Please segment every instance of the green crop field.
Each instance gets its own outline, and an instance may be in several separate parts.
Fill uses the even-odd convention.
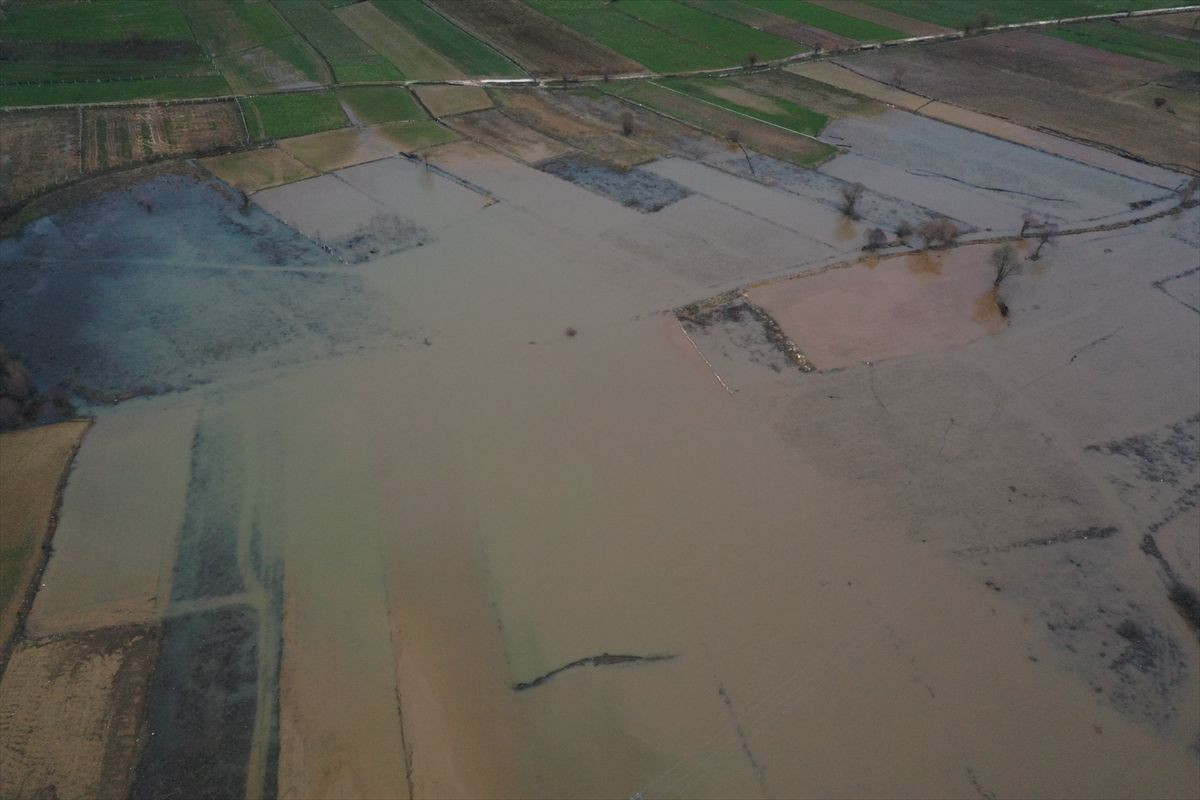
[[[0,86],[0,106],[27,106],[111,102],[153,98],[160,99],[198,98],[230,94],[230,87],[221,75],[195,77],[31,85],[14,85]]]
[[[1045,19],[1053,19],[1168,7],[1179,4],[1170,0],[861,0],[877,7],[918,19],[960,30],[982,14],[986,14],[993,24],[1010,24]]]
[[[339,88],[336,92],[338,99],[348,106],[356,117],[366,124],[375,124],[398,121],[422,120],[428,118],[420,105],[408,90],[402,87],[375,86]]]
[[[251,137],[256,140],[266,140],[298,136],[347,126],[348,121],[335,95],[330,90],[266,95],[244,98],[240,101]]]
[[[733,20],[712,15],[696,8],[665,0],[624,0],[618,3],[609,3],[604,0],[525,0],[533,7],[590,38],[659,72],[673,72],[734,66],[745,62],[751,53],[763,60],[780,58],[807,50],[804,46],[754,29]]]
[[[380,55],[360,38],[324,5],[316,0],[275,0],[275,5],[283,16],[328,62],[338,82],[399,81],[405,77],[392,63]]]
[[[523,70],[500,54],[423,4],[420,0],[380,0],[374,4],[383,13],[410,32],[428,47],[439,52],[466,74],[475,76],[506,77],[524,76]]]
[[[652,70],[659,72],[672,72],[729,66],[729,59],[720,53],[684,40],[651,26],[632,16],[621,13],[603,0],[525,0],[539,11],[565,24],[589,38],[637,61]]]
[[[814,26],[838,35],[864,42],[886,41],[904,38],[904,33],[864,20],[843,14],[803,0],[742,0],[746,3],[805,24]],[[889,10],[896,10],[889,6]]]
[[[138,78],[161,78],[211,74],[216,72],[193,38],[182,15],[171,3],[154,0],[102,0],[89,4],[45,0],[41,2],[8,3],[0,13],[0,83],[30,82],[85,81]]]
[[[828,122],[827,116],[784,99],[757,95],[721,79],[709,78],[690,78],[660,81],[655,83],[665,88],[685,93],[698,99],[756,119],[778,125],[789,130],[814,136],[820,133]]]
[[[1048,36],[1113,52],[1168,64],[1190,70],[1200,70],[1200,40],[1189,40],[1178,39],[1105,21],[1058,27],[1044,32]]]

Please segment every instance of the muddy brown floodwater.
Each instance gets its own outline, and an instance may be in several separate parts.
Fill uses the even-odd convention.
[[[1189,253],[1197,214],[1130,235],[1119,258],[1152,251],[1163,265],[1140,275],[1141,342],[1174,341],[1154,358],[1174,383],[1146,383],[1170,397],[1081,432],[1024,397],[1001,414],[1008,450],[984,432],[996,398],[1063,359],[971,319],[991,279],[970,249],[947,255],[939,275],[890,259],[780,284],[778,320],[793,339],[846,369],[806,374],[742,358],[737,336],[706,357],[732,384],[724,390],[669,310],[731,283],[821,264],[849,248],[831,206],[720,171],[662,164],[647,169],[683,182],[691,194],[651,213],[470,143],[433,149],[428,170],[399,157],[261,192],[251,213],[204,182],[151,184],[208,208],[187,218],[111,213],[95,273],[71,268],[71,247],[121,195],[37,222],[0,254],[19,271],[1,288],[30,323],[42,291],[66,298],[102,279],[105,292],[136,288],[137,304],[89,305],[63,336],[107,335],[104,370],[49,360],[115,392],[169,364],[171,391],[100,409],[65,491],[56,551],[31,617],[26,659],[54,657],[56,640],[134,623],[125,674],[111,660],[82,676],[119,700],[139,685],[148,710],[131,782],[134,796],[366,797],[1187,796],[1197,793],[1197,642],[1173,613],[1151,559],[1131,560],[1142,521],[1137,483],[1119,498],[1104,476],[1118,462],[1082,446],[1158,430],[1196,402],[1194,343],[1169,337],[1195,324],[1195,313],[1152,285]],[[1081,310],[1031,293],[1072,273],[1056,265],[1005,287],[1012,307],[1052,341],[1074,348],[1095,337]],[[1115,615],[1103,666],[1081,643],[1046,631],[1079,595]],[[1119,535],[1065,539],[1100,580],[1056,588],[1059,550],[1012,544],[1091,526],[1119,528]],[[1195,508],[1179,511],[1159,542],[1179,581],[1195,583],[1198,565],[1184,556]],[[1198,468],[1188,439],[1173,438],[1176,487],[1185,494]],[[772,198],[828,225],[771,218]],[[978,560],[1030,559],[1029,568],[993,575]],[[992,587],[1012,573],[1044,577],[1031,589]],[[214,300],[236,332],[204,321],[203,307]],[[1093,259],[1060,245],[1057,265]],[[958,496],[965,481],[999,505]],[[43,262],[58,265],[46,282],[28,278]],[[912,299],[907,311],[886,311],[895,292]],[[180,320],[191,337],[185,348],[169,335]],[[23,702],[0,685],[0,709]],[[50,670],[38,660],[21,687]],[[371,227],[387,214],[410,224]],[[1090,282],[1090,309],[1107,302]],[[1109,698],[1111,672],[1126,701]],[[840,317],[822,296],[850,304]],[[268,210],[303,232],[280,230]]]

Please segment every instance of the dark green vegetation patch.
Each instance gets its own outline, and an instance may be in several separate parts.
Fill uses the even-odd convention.
[[[377,86],[364,86],[337,89],[337,96],[362,123],[375,124],[399,121],[424,120],[428,117],[411,93],[403,87]]]
[[[330,91],[311,91],[257,96],[240,100],[251,138],[258,140],[267,140],[297,136],[343,127],[349,124],[335,95]]]
[[[1044,32],[1048,35],[1063,40],[1129,56],[1166,63],[1188,70],[1200,70],[1200,39],[1185,40],[1131,27],[1110,20],[1058,27]]]
[[[991,24],[1011,24],[1047,19],[1056,19],[1170,7],[1179,4],[1168,0],[934,0],[861,0],[882,9],[954,29],[962,29],[978,20],[984,14]]]
[[[476,76],[509,77],[524,76],[523,70],[487,45],[466,32],[418,0],[383,0],[375,3],[376,7],[395,22],[405,28],[425,44],[443,55],[467,74]]]

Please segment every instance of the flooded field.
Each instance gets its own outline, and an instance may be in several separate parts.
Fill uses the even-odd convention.
[[[0,244],[0,336],[51,382],[65,381],[95,419],[64,490],[54,549],[22,641],[0,683],[2,770],[20,772],[17,797],[57,791],[142,797],[508,797],[1195,796],[1200,749],[1200,649],[1189,599],[1200,581],[1196,270],[1200,210],[1178,209],[1163,188],[896,111],[835,121],[822,138],[850,148],[815,171],[725,146],[689,128],[661,123],[646,141],[675,153],[627,171],[595,161],[491,108],[447,120],[470,139],[338,169],[346,142],[312,138],[286,151],[330,171],[247,195],[195,167],[149,172],[45,215]],[[964,248],[862,254],[866,230],[946,216],[960,221]],[[265,188],[289,162],[276,150],[264,164],[214,163]],[[997,289],[988,237],[1012,239],[1021,267]],[[1053,242],[1017,241],[1025,209],[1062,221]],[[858,221],[837,209],[843,185],[866,183]],[[589,115],[612,114],[612,98],[553,98]],[[671,310],[698,303],[720,312],[686,319]],[[38,706],[64,709],[50,727]],[[476,4],[456,13],[479,25]]]

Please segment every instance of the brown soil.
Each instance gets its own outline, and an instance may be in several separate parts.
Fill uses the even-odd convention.
[[[0,434],[0,583],[0,670],[7,655],[10,640],[19,627],[21,613],[32,598],[47,553],[46,548],[53,533],[61,489],[69,466],[90,423],[83,419]]]
[[[440,12],[535,74],[575,76],[644,71],[643,66],[607,48],[601,46],[516,0],[434,0],[433,4]]]
[[[125,798],[129,794],[148,688],[156,660],[158,633],[154,628],[127,626],[45,639],[24,644],[14,655],[0,682],[0,769],[6,798]]]
[[[832,33],[819,28],[804,25],[796,21],[781,17],[762,25],[762,31],[807,45],[811,47],[825,51],[830,51],[856,48],[859,43],[855,40]]]
[[[566,142],[615,167],[625,168],[652,160],[662,154],[662,150],[622,135],[614,128],[598,120],[575,113],[552,101],[555,95],[533,90],[496,91],[496,97],[505,114],[556,139]]]
[[[280,141],[280,146],[298,160],[319,171],[329,171],[394,155],[400,150],[393,141],[371,128],[345,128]]]
[[[0,112],[0,126],[3,130],[3,141],[0,150],[0,210],[13,205],[54,185],[78,178],[81,173],[79,150],[79,113],[74,110],[49,110],[45,111],[14,111]]]
[[[833,88],[828,84],[821,83],[791,72],[780,70],[742,75],[732,79],[734,83],[756,93],[787,100],[832,117],[857,116],[868,116],[882,113],[887,107],[876,101]]]
[[[409,78],[419,80],[458,79],[466,75],[440,53],[428,47],[404,28],[397,24],[368,2],[347,6],[336,11],[337,17],[365,42],[394,64]]]
[[[447,125],[464,136],[489,145],[502,152],[527,163],[535,163],[559,156],[571,151],[571,148],[515,121],[502,113],[498,108],[448,118]]]
[[[883,79],[866,78],[831,61],[824,60],[787,67],[785,71],[816,81],[823,82],[902,109],[914,111],[929,102],[928,98],[886,85],[887,81]]]
[[[236,105],[232,100],[206,103],[90,108],[83,112],[84,166],[88,172],[124,167],[160,158],[208,152],[241,144],[245,141],[245,129]]]
[[[493,104],[485,89],[473,86],[436,85],[414,87],[414,91],[420,101],[433,116],[440,117],[491,108]]]
[[[1184,116],[1167,114],[1139,102],[1123,102],[1116,96],[1141,84],[1167,76],[1175,71],[1173,67],[1102,51],[1030,33],[1014,32],[947,42],[923,47],[898,48],[846,57],[844,63],[869,78],[1034,127],[1043,127],[1079,139],[1103,144],[1157,163],[1200,169],[1200,149],[1195,146],[1195,126]]]

